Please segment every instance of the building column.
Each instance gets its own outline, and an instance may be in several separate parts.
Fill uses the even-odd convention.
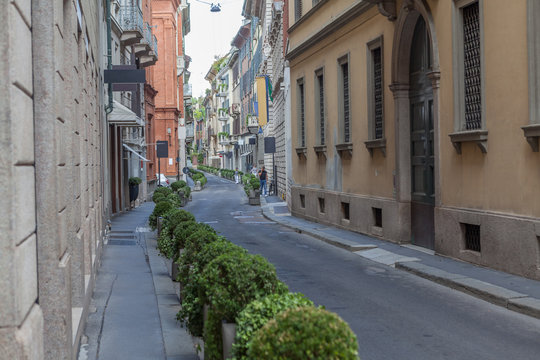
[[[32,2],[33,54],[35,149],[37,240],[37,257],[39,288],[39,303],[43,311],[44,323],[44,359],[72,359],[71,279],[70,274],[71,254],[68,249],[67,232],[67,217],[66,204],[62,195],[64,180],[62,176],[65,163],[63,159],[65,128],[62,106],[58,106],[64,99],[62,72],[63,47],[61,35],[58,30],[62,28],[62,6],[57,6],[58,0],[48,2]]]

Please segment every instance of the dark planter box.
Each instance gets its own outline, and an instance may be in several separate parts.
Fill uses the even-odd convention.
[[[129,192],[130,202],[134,201],[138,198],[139,192],[139,185],[130,185],[129,188]]]

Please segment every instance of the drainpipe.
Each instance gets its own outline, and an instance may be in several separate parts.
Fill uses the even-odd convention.
[[[112,69],[112,42],[111,35],[112,37],[111,24],[111,19],[110,0],[106,0],[106,13],[107,35],[107,69],[110,70]],[[108,104],[105,108],[106,114],[112,113],[113,108],[113,102],[112,83],[108,83]]]

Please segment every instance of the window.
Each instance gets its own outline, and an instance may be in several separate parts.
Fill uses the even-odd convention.
[[[297,93],[298,105],[297,104],[298,112],[298,127],[299,133],[298,140],[300,147],[304,148],[306,147],[305,134],[305,98],[304,83],[303,79],[299,79],[297,83],[297,87],[298,95]]]
[[[487,131],[485,131],[485,121],[483,80],[484,76],[483,61],[482,8],[483,0],[455,0],[454,18],[454,60],[458,68],[454,75],[455,119],[454,123],[455,131],[450,137],[458,153],[461,153],[461,143],[467,141],[476,143],[484,153],[487,152]]]
[[[464,223],[462,224],[463,234],[464,232],[465,249],[477,252],[481,252],[481,244],[480,229],[480,225],[468,224]]]
[[[341,202],[342,218],[344,220],[350,220],[350,211],[349,213],[350,206],[348,202]]]
[[[315,72],[315,106],[316,124],[317,134],[316,138],[319,145],[325,145],[325,108],[324,101],[325,97],[324,90],[324,78],[323,69],[320,69]]]
[[[301,208],[305,208],[305,196],[304,194],[300,194],[299,199],[300,197],[300,204]]]
[[[302,14],[302,0],[295,0],[295,21],[297,21],[301,18]]]
[[[368,101],[369,136],[370,140],[380,139],[384,139],[384,116],[383,77],[383,62],[382,37],[380,37],[367,44],[368,52]]]
[[[540,152],[540,89],[540,2],[536,0],[527,0],[527,37],[528,59],[529,83],[529,124],[522,127],[526,139],[531,147],[532,151],[536,152]]]
[[[350,105],[349,82],[349,68],[348,63],[343,63],[345,64],[341,64],[342,86],[343,96],[342,100],[343,122],[343,140],[346,144],[350,142]]]
[[[335,146],[338,153],[342,156],[348,153],[352,157],[351,117],[350,104],[350,79],[349,56],[348,54],[338,59],[338,130],[339,128],[338,142]]]
[[[373,214],[373,218],[374,226],[378,227],[382,227],[382,209],[380,208],[374,208],[373,206],[372,210]]]
[[[318,198],[319,207],[319,211],[322,215],[323,214],[325,213],[325,198],[319,197]]]
[[[465,108],[465,129],[469,130],[482,128],[482,112],[481,101],[482,97],[481,90],[481,70],[480,47],[480,32],[479,9],[479,5],[477,2],[462,8],[463,26],[463,39],[464,57],[463,61],[464,69]]]

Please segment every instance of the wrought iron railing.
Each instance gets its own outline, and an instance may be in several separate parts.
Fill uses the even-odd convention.
[[[193,124],[189,124],[191,125],[186,125],[186,136],[187,138],[194,137],[194,128]]]
[[[192,84],[184,84],[183,91],[184,98],[193,96],[192,95]]]
[[[142,12],[138,6],[126,5],[122,5],[120,11],[120,25],[123,31],[138,31],[142,34],[144,33],[143,28],[143,19]]]

